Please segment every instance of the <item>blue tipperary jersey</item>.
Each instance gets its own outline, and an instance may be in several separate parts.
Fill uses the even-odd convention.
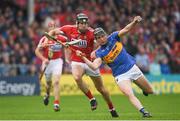
[[[103,62],[107,64],[112,70],[113,74],[113,76],[117,76],[126,72],[132,68],[135,63],[135,59],[130,55],[127,52],[124,48],[121,41],[119,35],[118,37],[118,32],[114,32],[110,35],[109,35],[107,39],[108,41],[105,45],[101,46],[96,52],[96,57],[98,57],[102,58]]]

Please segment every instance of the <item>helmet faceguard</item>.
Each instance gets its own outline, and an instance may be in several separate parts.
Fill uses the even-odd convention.
[[[95,38],[102,37],[100,36],[105,36],[106,34],[106,33],[100,26],[99,28],[97,28],[94,30],[94,34]]]
[[[76,17],[77,24],[78,23],[88,23],[88,16],[87,15],[83,13],[79,13]]]

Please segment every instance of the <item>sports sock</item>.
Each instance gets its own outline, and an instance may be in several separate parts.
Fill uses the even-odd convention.
[[[144,107],[139,110],[143,115],[145,112],[145,108]]]
[[[90,89],[89,91],[84,94],[89,98],[90,101],[93,97],[94,98],[91,92],[90,93]]]
[[[59,104],[59,100],[54,100],[54,104]]]
[[[111,101],[110,103],[109,101],[108,106],[110,111],[115,109],[114,108],[114,107]]]

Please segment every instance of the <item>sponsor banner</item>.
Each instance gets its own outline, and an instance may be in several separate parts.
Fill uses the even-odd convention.
[[[40,91],[39,85],[38,76],[16,76],[14,77],[0,77],[0,96],[5,95],[22,95],[26,96],[31,95],[39,95]]]
[[[180,74],[178,75],[170,75],[154,76],[147,76],[147,77],[151,82],[153,86],[153,87],[156,92],[161,94],[162,93],[166,93],[164,94],[169,93],[180,93]]]
[[[156,93],[160,94],[163,93],[167,94],[168,93],[180,93],[180,75],[168,75],[158,76],[154,76],[146,75],[147,79],[149,80],[153,87]],[[63,95],[76,95],[83,94],[77,86],[75,81],[72,76],[73,75],[62,75],[61,79],[60,80],[60,94]],[[110,94],[122,94],[115,81],[112,75],[110,74],[103,74],[102,76],[105,87],[109,90]],[[99,94],[90,78],[88,76],[84,76],[83,79],[83,81],[87,84],[89,88],[93,93],[94,94]],[[41,85],[41,95],[44,95],[45,93],[45,81],[44,76]],[[135,93],[142,93],[141,89],[134,84],[132,84],[133,89]]]

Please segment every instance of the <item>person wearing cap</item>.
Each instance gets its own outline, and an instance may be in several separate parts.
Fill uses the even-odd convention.
[[[44,75],[45,73],[46,87],[46,93],[43,99],[44,105],[48,105],[49,103],[50,92],[51,86],[53,86],[54,102],[54,109],[55,111],[59,111],[60,109],[60,97],[59,92],[60,94],[59,82],[60,76],[61,78],[63,63],[63,58],[62,60],[63,54],[62,49],[62,45],[61,45],[57,43],[52,40],[47,40],[45,36],[43,36],[40,40],[36,49],[35,48],[35,52],[36,56],[42,60],[42,69],[43,71],[45,67]],[[50,21],[48,24],[48,31],[49,31],[56,28],[57,27],[55,22],[54,21]],[[67,37],[66,37],[62,35],[57,35],[56,37],[63,42],[63,41],[66,42]]]
[[[91,78],[97,90],[101,93],[107,104],[109,108],[110,114],[111,112],[112,117],[118,117],[118,115],[113,105],[108,92],[103,83],[102,79],[100,75],[99,69],[93,70],[90,68],[88,66],[79,56],[77,56],[75,51],[71,51],[70,55],[72,71],[72,74],[78,86],[85,95],[86,95],[90,102],[91,108],[91,110],[95,110],[97,107],[97,102],[95,98],[88,87],[86,83],[82,79],[83,75],[86,74]],[[49,35],[53,35],[63,33],[68,37],[69,41],[80,40],[82,40],[76,45],[71,46],[74,50],[78,50],[83,52],[85,56],[89,59],[91,59],[90,55],[94,48],[94,36],[93,32],[94,30],[90,27],[89,26],[89,20],[87,15],[83,13],[79,13],[76,17],[76,24],[74,25],[65,25],[57,29],[55,29],[49,32]],[[69,58],[68,55],[70,54],[65,54],[65,58]],[[66,52],[66,53],[70,50],[64,52]],[[68,61],[69,64],[69,60],[67,59]]]
[[[94,37],[95,35],[96,40],[100,47],[98,48],[92,56],[94,55],[95,60],[93,62],[88,59],[87,57],[83,56],[82,52],[78,50],[76,52],[77,55],[81,57],[90,68],[94,70],[98,69],[102,63],[104,63],[108,65],[112,70],[113,75],[117,84],[122,92],[126,95],[131,103],[142,113],[143,117],[151,117],[151,114],[147,111],[145,109],[135,95],[134,95],[131,84],[132,81],[143,90],[143,94],[146,96],[153,93],[153,90],[147,79],[145,77],[141,71],[136,65],[135,59],[129,54],[127,52],[124,48],[120,37],[121,37],[127,33],[138,23],[143,19],[139,16],[136,16],[131,23],[129,23],[126,27],[119,31],[114,32],[109,35],[101,28],[96,28],[94,32]]]

